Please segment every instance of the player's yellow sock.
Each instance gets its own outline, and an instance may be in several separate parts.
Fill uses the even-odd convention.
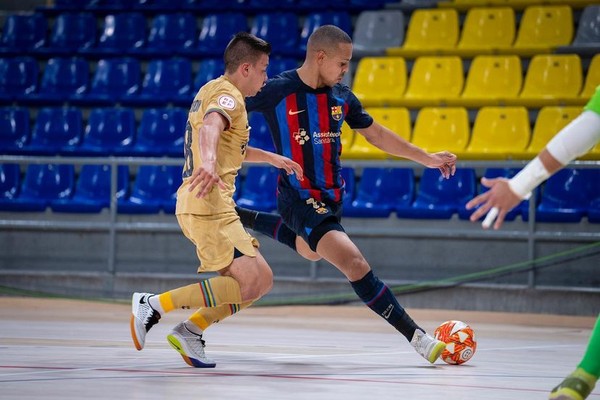
[[[188,320],[191,322],[203,331],[213,324],[223,320],[239,311],[248,307],[254,302],[249,301],[239,304],[224,304],[217,307],[205,308],[200,309],[190,316]]]
[[[219,276],[190,285],[179,288],[163,293],[158,296],[162,308],[166,313],[179,308],[185,309],[207,307],[216,307],[225,304],[240,304],[242,301],[240,287],[237,281],[231,277]]]

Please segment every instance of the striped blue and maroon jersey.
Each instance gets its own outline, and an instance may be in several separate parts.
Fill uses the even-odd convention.
[[[280,172],[278,192],[294,198],[304,199],[313,198],[319,201],[328,201],[341,202],[345,184],[341,176],[340,154],[342,150],[341,141],[342,124],[344,119],[352,129],[366,128],[372,125],[373,119],[363,108],[360,102],[346,85],[337,84],[333,87],[326,87],[314,89],[303,83],[295,70],[285,72],[270,80],[257,95],[246,99],[247,112],[256,111],[263,113],[270,129],[277,152],[297,162],[304,169],[304,180],[299,182],[294,175],[287,175],[284,170]]]

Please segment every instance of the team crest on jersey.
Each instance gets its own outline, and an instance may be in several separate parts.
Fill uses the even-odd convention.
[[[228,95],[223,95],[218,98],[218,104],[222,107],[226,109],[233,110],[234,108],[235,110],[236,102],[234,98]]]
[[[312,206],[316,213],[320,214],[324,214],[328,212],[329,211],[325,206],[325,204],[312,198],[310,198],[306,200],[306,204],[308,205],[312,205]]]
[[[341,119],[342,115],[342,106],[335,106],[331,107],[331,115],[334,120],[338,121]]]

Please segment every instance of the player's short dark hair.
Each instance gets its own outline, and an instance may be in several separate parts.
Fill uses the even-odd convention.
[[[233,73],[242,63],[248,63],[255,64],[263,54],[269,55],[271,51],[271,45],[264,40],[246,32],[238,32],[231,40],[225,49],[224,56],[225,70],[229,73]]]
[[[335,49],[342,43],[352,44],[352,40],[348,34],[338,27],[333,25],[323,25],[314,31],[310,36],[307,44],[308,48],[314,51],[323,50]]]

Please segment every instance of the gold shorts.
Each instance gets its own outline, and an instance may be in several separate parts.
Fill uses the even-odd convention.
[[[247,232],[242,225],[238,216],[235,212],[204,216],[192,214],[180,214],[176,215],[179,224],[185,236],[193,242],[196,247],[197,255],[201,263],[197,272],[217,271],[229,266],[232,262],[234,257],[234,248],[238,250],[245,255],[255,257],[259,242]]]

